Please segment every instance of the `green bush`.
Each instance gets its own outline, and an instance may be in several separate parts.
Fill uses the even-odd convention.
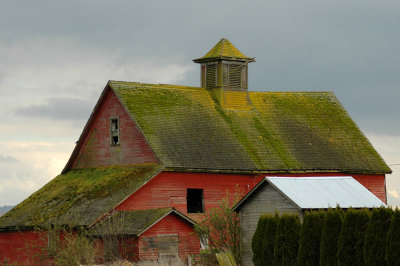
[[[279,223],[279,216],[276,212],[275,216],[269,216],[266,225],[264,232],[262,252],[262,257],[261,255],[262,264],[260,265],[273,265],[274,263],[274,249],[276,232],[278,223]]]
[[[332,265],[333,266],[337,265],[337,261],[338,241],[341,228],[343,221],[343,211],[339,208],[334,209],[328,209],[325,221],[322,232],[320,248],[320,266],[328,266]]]
[[[366,229],[369,219],[369,211],[365,209],[360,210],[348,209],[345,216],[343,223],[342,228],[340,232],[338,246],[338,265],[342,266],[347,265],[364,265],[363,256],[363,248],[365,236]]]
[[[272,265],[278,266],[282,265],[282,251],[284,240],[284,233],[287,214],[283,214],[279,219],[277,223],[275,239],[274,248],[274,264]]]
[[[370,219],[370,211],[367,209],[362,209],[356,211],[357,216],[356,225],[354,229],[355,237],[354,252],[353,257],[354,261],[354,265],[364,265],[364,246],[366,230]]]
[[[253,257],[252,259],[255,266],[262,265],[262,258],[263,248],[264,234],[266,227],[267,220],[271,217],[267,215],[261,215],[258,221],[257,227],[253,236],[251,245],[253,253]]]
[[[386,265],[385,255],[386,241],[386,237],[391,223],[392,209],[382,207],[372,210],[371,217],[367,227],[365,238],[364,249],[364,261],[366,266],[375,265]]]
[[[299,239],[298,264],[300,266],[305,265],[310,266],[319,265],[320,251],[320,244],[322,231],[322,227],[324,222],[325,211],[320,211],[316,212],[314,211],[312,212],[306,212],[301,229]]]
[[[396,265],[400,265],[400,211],[397,207],[393,214],[390,226],[387,234],[386,251],[386,257],[387,265],[390,266]]]
[[[300,230],[300,221],[298,215],[286,215],[284,225],[284,232],[283,236],[284,240],[282,248],[282,265],[297,265],[298,241]]]

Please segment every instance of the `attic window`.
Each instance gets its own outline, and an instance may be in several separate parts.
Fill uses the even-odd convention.
[[[120,143],[119,136],[119,119],[117,118],[112,118],[110,119],[111,123],[111,144],[114,145],[118,145]]]
[[[190,213],[202,213],[204,212],[203,195],[203,189],[187,189],[187,212]]]

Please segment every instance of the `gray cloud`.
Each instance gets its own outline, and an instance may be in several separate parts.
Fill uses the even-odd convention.
[[[7,155],[0,154],[0,163],[19,163],[21,162],[17,159],[11,156]]]
[[[14,110],[14,114],[18,116],[30,117],[45,118],[57,119],[64,120],[78,120],[87,119],[94,105],[93,101],[86,100],[77,98],[48,98],[44,104],[36,105],[32,105],[24,107],[19,108]]]

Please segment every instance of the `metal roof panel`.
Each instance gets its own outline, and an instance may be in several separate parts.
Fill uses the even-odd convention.
[[[329,177],[266,177],[267,181],[283,193],[302,209],[335,208],[338,204],[341,208],[362,208],[364,207],[369,208],[385,206],[383,202],[367,189],[352,177],[348,176],[331,176]]]

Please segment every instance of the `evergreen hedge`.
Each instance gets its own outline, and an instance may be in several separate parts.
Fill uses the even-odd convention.
[[[364,246],[366,230],[370,219],[370,211],[367,209],[356,210],[357,219],[356,220],[356,225],[354,229],[355,237],[355,245],[354,249],[355,249],[353,257],[354,261],[354,265],[364,265]]]
[[[380,207],[382,208],[373,209],[370,220],[368,224],[365,236],[364,249],[364,262],[366,266],[379,265],[386,265],[385,254],[386,242],[386,238],[391,222],[391,218],[393,211],[388,208]]]
[[[264,234],[265,230],[265,225],[269,217],[268,215],[261,215],[258,221],[257,227],[253,236],[251,245],[253,253],[253,257],[252,259],[255,266],[263,266],[262,259]]]
[[[393,214],[390,226],[387,234],[386,245],[386,261],[388,266],[400,265],[400,211],[397,207]]]
[[[300,221],[298,215],[287,215],[285,219],[283,237],[284,241],[282,245],[282,265],[297,265],[298,244],[298,240],[301,226]]]
[[[343,220],[344,212],[339,208],[334,209],[328,209],[325,221],[322,232],[320,248],[320,260],[319,265],[329,266],[337,266],[337,258],[338,244],[339,236]]]
[[[285,240],[284,238],[285,236],[284,232],[285,228],[285,224],[287,220],[287,214],[283,214],[279,219],[277,225],[275,238],[274,251],[274,266],[278,266],[282,265],[282,252],[283,244]]]
[[[274,251],[275,239],[277,227],[279,220],[279,215],[276,213],[274,217],[269,217],[266,224],[265,228],[264,235],[262,250],[263,250],[262,255],[262,259],[263,265],[273,265],[274,263]]]
[[[322,231],[322,227],[324,222],[325,211],[314,211],[312,212],[306,212],[301,229],[299,239],[298,264],[300,266],[304,265],[309,266],[319,265],[320,251],[320,244]]]

